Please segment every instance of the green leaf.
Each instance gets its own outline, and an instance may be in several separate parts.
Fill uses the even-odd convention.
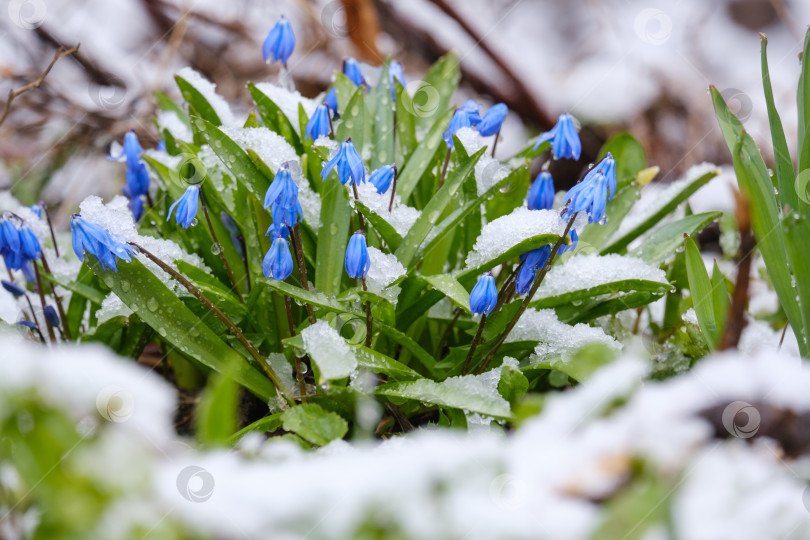
[[[188,103],[190,107],[195,113],[215,126],[220,126],[222,122],[215,110],[202,94],[190,83],[178,75],[175,75],[175,80],[180,90],[184,100]]]
[[[613,199],[606,207],[607,222],[603,224],[595,223],[589,223],[583,229],[579,237],[578,251],[582,251],[586,247],[601,252],[617,232],[625,218],[638,199],[640,191],[637,183],[633,182],[619,189]]]
[[[437,274],[429,276],[422,276],[422,279],[426,280],[433,288],[439,291],[446,296],[459,307],[470,313],[469,300],[469,293],[466,288],[459,283],[454,277],[446,274]]]
[[[404,238],[395,253],[400,262],[407,268],[413,268],[414,255],[447,206],[457,194],[465,178],[473,172],[475,165],[486,148],[482,148],[467,160],[459,164],[448,176],[444,184],[430,200],[423,209],[421,214]]]
[[[340,122],[336,128],[335,138],[338,142],[342,142],[349,138],[351,138],[354,145],[362,155],[364,143],[365,118],[366,108],[364,100],[366,92],[365,87],[358,87],[355,91],[343,112]]]
[[[620,184],[624,180],[635,178],[638,173],[646,167],[646,154],[643,147],[639,141],[629,133],[623,132],[616,135],[606,142],[600,151],[598,158],[601,159],[610,151],[616,161],[616,168],[617,178]]]
[[[304,148],[296,129],[295,129],[290,120],[276,104],[265,94],[254,85],[248,82],[248,88],[255,103],[262,120],[267,128],[282,136],[295,150],[299,156],[304,152]],[[226,164],[228,160],[223,160]]]
[[[388,246],[390,250],[395,251],[401,243],[402,238],[394,228],[385,218],[385,216],[377,213],[360,201],[355,201],[355,205],[359,208],[364,217],[373,227]]]
[[[800,210],[800,201],[796,194],[795,175],[781,119],[775,105],[767,58],[767,39],[764,34],[760,34],[761,42],[761,63],[762,79],[776,164],[776,175],[778,180],[779,194],[782,206],[787,205],[794,209]],[[800,162],[800,171],[802,167]]]
[[[573,291],[557,295],[539,298],[531,302],[530,306],[539,309],[551,308],[563,305],[577,305],[584,301],[606,295],[615,295],[619,293],[639,292],[664,293],[671,288],[670,284],[654,281],[638,279],[628,279],[601,284],[597,286]]]
[[[448,110],[438,118],[412,154],[398,175],[397,192],[403,202],[406,203],[424,174],[432,162],[433,158],[440,146],[444,144],[442,136],[448,125],[454,110]]]
[[[689,238],[686,241],[686,266],[690,291],[694,309],[703,334],[711,350],[715,349],[719,341],[720,333],[713,303],[713,297],[712,284],[710,280],[698,248],[693,239]]]
[[[478,378],[469,375],[462,377],[455,377],[447,379],[439,383],[426,379],[410,382],[391,383],[378,386],[375,393],[379,395],[410,399],[425,403],[454,408],[500,418],[508,418],[510,414],[510,404],[499,395],[493,395]]]
[[[803,326],[797,332],[795,327],[793,328],[799,342],[803,356],[808,357],[810,349],[807,342],[806,334],[810,326],[810,251],[807,247],[807,243],[810,238],[810,226],[806,219],[792,212],[783,219],[786,246],[794,276],[795,289],[798,294],[798,300],[803,318]]]
[[[232,435],[229,442],[234,444],[246,434],[254,431],[264,433],[274,432],[282,426],[281,413],[277,413],[262,418],[248,425]]]
[[[810,64],[810,29],[806,31],[802,54],[802,68],[800,76],[797,94],[798,112],[798,168],[799,174],[806,173],[810,168],[810,136],[807,135],[810,133],[810,67],[807,66]],[[805,200],[804,210],[808,208]],[[804,218],[810,218],[806,213]]]
[[[383,65],[380,75],[379,83],[373,91],[373,97],[376,104],[372,123],[373,131],[373,147],[371,155],[371,168],[374,170],[384,165],[393,164],[395,160],[395,152],[394,141],[395,137],[394,114],[391,90],[388,73],[389,68],[388,61]]]
[[[655,231],[638,246],[629,252],[629,256],[638,258],[653,266],[657,266],[663,263],[683,245],[683,238],[684,234],[692,236],[698,233],[722,216],[722,212],[707,212],[702,214],[691,215],[674,222],[665,224]]]
[[[340,292],[340,287],[344,269],[344,257],[348,241],[351,211],[348,200],[346,188],[335,178],[328,178],[322,185],[320,222],[317,237],[316,261],[314,283],[317,288],[327,294],[336,294]]]
[[[379,352],[361,345],[354,345],[355,353],[358,363],[358,368],[387,375],[397,380],[410,380],[420,378],[419,374],[410,368],[399,362]]]
[[[415,129],[415,118],[412,108],[410,111],[406,106],[410,99],[409,95],[396,77],[394,83],[396,95],[396,108],[395,112],[396,136],[400,153],[402,158],[402,163],[408,162],[407,161],[417,145],[417,141]]]
[[[433,64],[426,74],[423,80],[416,88],[412,98],[406,106],[413,113],[420,128],[425,130],[436,123],[447,109],[460,80],[460,65],[455,52],[450,52]]]
[[[560,237],[556,234],[539,234],[525,239],[493,258],[486,261],[475,267],[466,269],[456,275],[457,280],[464,284],[468,283],[482,273],[495,267],[524,253],[556,242]]]
[[[512,405],[516,404],[521,397],[528,391],[529,385],[528,378],[518,369],[508,365],[504,365],[501,370],[501,375],[498,386],[498,391],[502,397]]]
[[[209,382],[201,397],[195,414],[196,434],[201,442],[211,445],[223,445],[227,443],[236,430],[237,426],[239,399],[239,387],[233,379],[228,371],[222,373],[218,373],[209,378]]]
[[[233,366],[233,378],[256,395],[267,401],[275,398],[276,392],[270,380],[250,363],[239,353],[229,347],[205,324],[156,276],[135,257],[130,263],[119,262],[117,272],[102,270],[101,266],[93,256],[86,256],[85,261],[102,282],[114,292],[131,309],[135,312],[168,343],[202,364],[218,372],[226,372]]]
[[[617,353],[605,345],[596,343],[583,346],[580,350],[576,352],[572,358],[564,360],[559,357],[551,359],[545,359],[537,363],[531,364],[531,368],[553,369],[564,373],[576,381],[581,382],[586,380],[601,367],[608,364],[615,359]]]
[[[715,259],[711,278],[712,294],[712,307],[714,311],[714,316],[717,326],[718,337],[722,336],[724,332],[726,320],[729,314],[730,303],[728,290],[725,277],[720,270]]]
[[[635,210],[645,217],[633,220],[634,225],[624,234],[612,240],[609,245],[602,250],[602,254],[622,252],[635,239],[661,221],[665,216],[674,211],[676,207],[713,178],[719,174],[719,170],[712,170],[702,175],[686,179],[683,184],[671,184],[661,196],[667,198],[662,201],[654,201],[652,209],[646,207],[642,209]],[[671,187],[678,185],[678,189]],[[632,210],[629,215],[633,215]]]
[[[342,417],[335,413],[326,410],[314,403],[306,403],[289,409],[281,414],[282,425],[285,430],[293,432],[313,444],[323,446],[334,440],[342,438],[348,432],[348,424]]]
[[[307,290],[285,282],[269,278],[259,277],[256,282],[263,284],[280,293],[291,297],[298,301],[308,303],[318,308],[322,308],[334,313],[349,313],[364,318],[366,314],[339,302],[321,291],[314,289]]]

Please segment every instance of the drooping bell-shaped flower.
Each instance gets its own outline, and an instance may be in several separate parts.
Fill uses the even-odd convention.
[[[281,227],[277,230],[275,226],[271,224],[266,231],[265,236],[276,235],[281,235],[284,239],[288,238],[290,234],[289,229],[285,226]],[[275,238],[275,236],[272,237]]]
[[[8,219],[0,219],[0,255],[6,256],[13,252],[19,252],[20,248],[20,236],[19,231],[15,225]]]
[[[547,210],[553,208],[555,195],[553,180],[551,174],[547,171],[542,171],[537,177],[530,187],[527,196],[527,205],[530,210]]]
[[[289,167],[288,162],[284,162],[279,168],[272,183],[266,193],[264,201],[264,208],[267,208],[274,204],[280,204],[286,207],[293,206],[297,200],[299,188],[293,179]]]
[[[0,283],[2,283],[2,287],[16,298],[22,297],[25,293],[25,290],[20,287],[14,283],[10,281],[6,280],[2,280]]]
[[[326,95],[323,101],[323,104],[326,105],[331,112],[334,118],[338,113],[338,102],[334,85]]]
[[[288,20],[282,15],[268,34],[264,41],[262,49],[264,61],[268,63],[271,59],[275,62],[278,61],[285,66],[295,47],[295,36]]]
[[[141,155],[143,151],[138,138],[134,130],[130,130],[125,134],[123,144],[121,148],[121,153],[117,155],[110,154],[109,159],[117,161],[125,159],[128,168],[133,168],[139,163],[141,163]]]
[[[588,213],[589,223],[603,223],[605,216],[606,203],[613,198],[616,188],[616,163],[609,151],[605,158],[589,171],[581,181],[569,190],[565,197],[567,208],[562,217],[568,220],[574,213],[583,212]]]
[[[176,224],[182,226],[185,230],[196,221],[196,216],[198,208],[200,187],[197,183],[189,186],[181,197],[170,206],[166,221],[170,219],[173,211],[177,206],[176,220]]]
[[[546,262],[550,254],[551,248],[550,244],[531,251],[525,254],[521,257],[522,261],[515,283],[515,292],[520,295],[525,295],[529,290],[537,272]]]
[[[359,63],[353,57],[346,57],[343,62],[343,73],[357,86],[364,86],[369,87],[362,73]]]
[[[362,159],[353,144],[350,137],[340,145],[338,151],[333,158],[326,163],[321,173],[322,181],[325,181],[332,169],[337,167],[338,177],[343,185],[350,181],[355,184],[362,183],[366,181],[364,164]]]
[[[140,197],[136,197],[134,198],[130,198],[129,202],[129,206],[133,216],[134,221],[139,221],[143,214],[144,210],[144,200]]]
[[[263,273],[265,277],[269,277],[281,281],[287,279],[293,270],[293,261],[287,240],[279,234],[274,234],[274,240],[263,260]]]
[[[476,284],[471,291],[469,300],[471,312],[475,314],[481,314],[488,315],[496,306],[498,297],[498,293],[493,276],[490,272],[487,272],[479,277]]]
[[[381,194],[385,193],[389,188],[396,173],[396,167],[393,165],[386,165],[379,168],[370,175],[369,180],[375,187],[378,193]]]
[[[562,254],[571,251],[573,252],[577,247],[578,241],[578,234],[575,229],[572,228],[569,234],[570,240],[570,244],[565,244],[561,245],[559,250],[559,254]]]
[[[287,227],[292,228],[300,221],[303,214],[302,208],[299,201],[297,199],[292,206],[286,207],[280,204],[273,205],[272,209],[273,225],[277,231]]]
[[[59,317],[54,307],[50,305],[45,305],[43,309],[43,313],[47,322],[54,328],[58,328],[62,325]]]
[[[38,260],[41,256],[41,246],[39,240],[33,232],[27,225],[23,225],[20,229],[20,250],[25,260]]]
[[[331,133],[329,114],[329,108],[324,104],[317,106],[317,107],[307,124],[305,130],[305,138],[313,142],[322,136],[327,136]]]
[[[494,135],[500,132],[503,123],[508,113],[508,109],[506,105],[502,103],[499,103],[492,106],[483,116],[480,123],[478,124],[477,129],[480,135],[485,137]]]
[[[133,168],[128,165],[126,173],[126,184],[127,192],[124,194],[129,198],[136,198],[146,194],[149,190],[150,178],[146,166],[143,162],[139,162]]]
[[[360,279],[365,278],[370,267],[370,260],[365,237],[361,231],[356,231],[350,239],[346,251],[344,265],[349,277],[356,279]]]
[[[474,127],[478,125],[482,120],[481,114],[480,113],[481,105],[472,99],[469,99],[459,108],[468,114],[470,125]]]
[[[554,158],[559,160],[564,158],[578,160],[581,153],[581,142],[576,128],[574,124],[573,118],[569,113],[564,113],[559,116],[558,121],[551,130],[542,134],[538,139],[534,147],[535,150],[543,143],[547,141],[551,141],[552,151]]]
[[[442,137],[446,144],[448,149],[454,149],[454,144],[453,137],[459,129],[466,127],[471,127],[470,117],[469,113],[462,108],[456,109],[447,129],[444,133]]]
[[[100,225],[87,221],[78,214],[74,214],[71,221],[72,242],[74,251],[78,258],[83,261],[85,252],[89,253],[97,258],[105,270],[110,269],[117,271],[117,259],[131,262],[131,255],[135,254],[135,250],[128,244],[115,239]]]

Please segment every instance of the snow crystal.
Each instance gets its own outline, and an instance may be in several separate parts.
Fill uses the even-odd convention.
[[[321,135],[318,139],[314,141],[313,146],[316,146],[326,148],[329,152],[331,157],[333,152],[337,151],[339,147],[339,143],[332,139],[327,136]]]
[[[254,150],[265,164],[275,173],[282,163],[289,161],[297,161],[298,157],[295,151],[283,137],[264,127],[247,128],[241,127],[222,128],[225,134],[236,142],[241,148]]]
[[[285,115],[294,127],[299,126],[299,113],[298,108],[299,102],[303,107],[308,119],[312,115],[319,104],[316,100],[303,97],[297,90],[290,91],[271,83],[257,83],[255,87],[273,101]]]
[[[647,264],[640,259],[616,254],[601,255],[593,254],[578,254],[570,258],[561,264],[553,266],[538,289],[536,299],[556,296],[575,291],[588,289],[608,283],[627,280],[643,280],[657,282],[664,284],[668,283],[665,272],[658,268]]]
[[[357,360],[351,348],[330,324],[324,320],[320,320],[301,331],[305,349],[319,369],[322,383],[328,380],[344,378],[350,376],[357,366]]]
[[[400,198],[395,195],[394,204],[391,212],[388,211],[390,200],[390,192],[379,194],[373,184],[368,182],[357,185],[359,199],[364,204],[372,211],[381,217],[392,226],[401,237],[404,237],[413,225],[420,215],[419,211],[411,207],[402,204]],[[353,195],[350,195],[350,203],[353,203]]]
[[[668,185],[662,189],[658,190],[658,185],[651,184],[643,190],[640,198],[621,223],[618,230],[614,235],[614,239],[619,238],[632,230],[658,212],[687,187],[704,175],[713,171],[719,172],[718,166],[705,162],[692,167],[685,173],[684,177]],[[644,193],[649,190],[658,191],[653,197],[645,197]]]
[[[183,159],[182,155],[171,156],[167,152],[154,149],[148,149],[143,153],[147,156],[162,164],[170,169],[175,170]],[[153,182],[160,179],[150,175]]]
[[[366,281],[369,291],[385,298],[395,305],[400,291],[400,287],[388,287],[394,282],[406,274],[406,269],[393,254],[387,254],[374,247],[368,247],[370,262],[370,267],[366,277]]]
[[[509,166],[503,164],[499,161],[490,157],[489,152],[485,152],[479,159],[475,166],[474,171],[477,188],[477,194],[480,196],[501,180],[510,174],[512,170]],[[474,128],[468,127],[457,130],[456,134],[468,155],[472,155],[485,146],[485,142],[483,138]]]
[[[690,308],[682,315],[682,319],[684,323],[690,324],[696,326],[700,325],[698,320],[696,312],[695,312],[694,308]]]
[[[134,313],[115,293],[111,292],[103,299],[101,306],[96,312],[96,317],[99,325],[115,317],[120,316],[128,317]]]
[[[507,342],[530,341],[539,341],[530,360],[533,364],[547,359],[554,360],[558,357],[564,362],[569,360],[577,351],[586,346],[594,344],[602,344],[614,350],[621,350],[621,344],[607,334],[600,328],[581,323],[572,326],[559,321],[554,311],[549,309],[539,310],[529,308],[523,314],[507,338]]]
[[[530,210],[525,207],[515,209],[511,214],[500,217],[485,225],[472,250],[468,255],[466,261],[467,268],[476,268],[506,252],[521,242],[531,237],[543,234],[551,234],[562,235],[565,230],[566,224],[560,217],[558,212],[547,210]]]
[[[178,115],[176,111],[160,111],[157,115],[157,120],[159,131],[168,130],[174,139],[189,142],[193,141],[193,135],[191,130],[182,120]]]
[[[199,73],[190,67],[183,67],[177,74],[195,88],[208,102],[214,110],[219,118],[223,126],[229,126],[238,124],[227,102],[220,95],[216,93],[216,85],[208,80]]]

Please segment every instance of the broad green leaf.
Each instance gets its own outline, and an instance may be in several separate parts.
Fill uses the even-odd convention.
[[[436,152],[444,143],[442,136],[448,125],[454,110],[448,110],[439,116],[429,131],[421,141],[400,172],[398,177],[397,192],[403,203],[407,203],[417,184],[430,165]]]
[[[632,241],[657,224],[667,215],[673,211],[676,207],[713,178],[719,174],[719,170],[713,170],[700,175],[693,175],[667,187],[654,202],[647,203],[641,208],[634,207],[625,219],[625,224],[630,219],[632,224],[626,232],[615,237],[611,241],[602,251],[602,254],[623,252]]]
[[[513,406],[528,390],[529,386],[529,382],[525,375],[518,369],[512,366],[504,365],[501,370],[501,375],[498,386],[498,391],[501,396]]]
[[[282,427],[281,413],[277,413],[262,418],[254,422],[243,428],[231,436],[230,443],[234,444],[246,434],[254,431],[264,433],[273,432]]]
[[[345,187],[335,177],[329,177],[321,187],[321,205],[320,224],[317,236],[316,264],[314,279],[315,287],[327,294],[335,294],[339,293],[344,270],[344,257],[348,241],[351,212]]]
[[[265,94],[254,85],[248,82],[248,88],[255,103],[262,120],[267,128],[282,136],[296,151],[299,156],[305,151],[301,140],[296,130],[289,119],[279,107]]]
[[[712,284],[710,280],[698,248],[693,239],[689,238],[686,241],[686,267],[688,276],[690,293],[699,324],[710,349],[714,350],[719,342],[720,334],[713,303]]]
[[[341,116],[345,113],[347,105],[358,88],[352,81],[341,72],[336,72],[334,75],[334,80],[333,87],[335,88],[338,105],[338,110]]]
[[[450,52],[441,58],[429,69],[421,83],[415,87],[414,94],[410,100],[410,109],[414,114],[417,124],[421,129],[426,130],[441,118],[443,111],[447,110],[460,79],[460,67],[458,58],[454,52]]]
[[[560,237],[556,234],[539,234],[523,240],[517,244],[502,252],[497,256],[482,263],[475,267],[466,269],[456,275],[457,280],[463,284],[467,284],[482,273],[495,267],[524,253],[556,242]]]
[[[389,67],[387,61],[382,68],[379,81],[373,92],[373,97],[376,105],[371,124],[373,129],[373,146],[371,154],[371,168],[374,170],[384,165],[393,164],[395,160],[395,135],[394,114],[391,90],[388,73]]]
[[[228,346],[204,323],[156,276],[135,257],[130,263],[119,262],[117,272],[105,271],[94,257],[90,256],[85,259],[88,265],[96,274],[128,307],[134,311],[168,343],[202,364],[221,373],[233,368],[233,378],[263,400],[275,399],[276,393],[270,380],[236,351]]]
[[[341,119],[336,127],[335,137],[338,142],[342,142],[349,138],[351,138],[354,145],[361,154],[364,146],[364,134],[366,118],[366,109],[364,101],[366,91],[364,87],[358,87],[348,103],[342,114]]]
[[[638,199],[640,191],[637,183],[633,182],[619,189],[613,199],[606,207],[607,222],[603,224],[591,223],[585,226],[579,236],[579,251],[586,247],[601,252],[610,240],[616,233],[627,215]]]
[[[41,275],[49,281],[89,300],[94,303],[99,304],[103,301],[106,296],[104,293],[91,286],[81,282],[80,278],[74,281],[69,280],[63,277],[44,273]]]
[[[655,231],[638,246],[629,252],[628,255],[643,260],[649,264],[657,266],[663,263],[677,251],[683,244],[683,234],[693,236],[701,231],[710,224],[722,216],[722,212],[708,212],[700,214],[691,215],[674,222],[666,224]]]
[[[550,308],[568,304],[577,305],[584,301],[602,296],[621,294],[632,292],[647,292],[663,294],[672,287],[667,283],[638,279],[628,279],[626,280],[614,281],[589,288],[581,289],[557,295],[540,298],[531,302],[530,306],[539,309]]]
[[[576,352],[572,358],[564,359],[558,357],[544,360],[531,364],[530,368],[553,369],[564,373],[573,379],[579,382],[583,382],[601,367],[608,364],[615,359],[617,353],[605,345],[596,343],[583,346],[580,350]]]
[[[571,305],[563,305],[556,308],[557,315],[560,320],[569,324],[573,324],[590,321],[605,315],[613,315],[623,311],[651,304],[664,296],[662,292],[632,291],[615,296],[611,296],[606,300],[594,302],[588,305],[575,306]]]
[[[326,410],[314,403],[304,403],[288,410],[281,414],[282,425],[285,430],[293,432],[313,444],[323,446],[336,439],[340,439],[348,432],[348,424],[342,417],[335,413]]]
[[[421,214],[404,238],[395,253],[400,262],[407,268],[412,268],[416,252],[447,206],[456,196],[465,178],[473,172],[475,164],[486,149],[482,148],[467,160],[459,165],[449,174],[444,184],[430,200],[423,209]]]
[[[208,384],[200,399],[199,404],[195,412],[196,434],[199,440],[206,444],[213,445],[223,445],[227,443],[236,430],[237,426],[239,399],[240,400],[239,386],[235,382],[228,371],[221,373],[217,373],[210,377]]]
[[[307,290],[285,282],[269,278],[259,277],[256,282],[263,284],[280,293],[289,296],[297,301],[311,304],[317,308],[321,308],[336,313],[349,313],[361,318],[366,317],[364,313],[341,303],[333,298],[318,290],[313,289]]]
[[[188,103],[190,107],[198,115],[212,124],[219,127],[222,122],[215,110],[202,94],[190,83],[178,75],[175,75],[175,80],[180,90],[184,100]]]
[[[406,107],[406,103],[409,102],[410,98],[398,79],[395,78],[394,83],[396,94],[396,105],[395,116],[396,134],[399,151],[402,158],[402,163],[407,162],[411,154],[417,146],[417,141],[415,129],[415,118],[413,110]]]
[[[377,213],[360,201],[355,201],[355,205],[360,210],[364,217],[372,226],[391,250],[395,251],[401,243],[402,238],[390,223],[386,220],[385,215],[381,215]]]
[[[470,313],[469,300],[469,292],[452,276],[445,274],[438,274],[429,276],[422,276],[432,287],[445,295],[459,307]]]
[[[409,399],[441,406],[454,408],[500,418],[508,418],[510,414],[510,407],[507,401],[487,388],[481,380],[476,377],[470,375],[462,377],[455,377],[447,379],[439,383],[426,379],[410,382],[391,383],[379,386],[376,390],[376,395],[390,396]]]
[[[355,353],[358,363],[358,368],[387,375],[395,380],[410,380],[420,378],[419,374],[410,368],[399,362],[379,352],[361,345],[354,345]]]
[[[638,173],[646,167],[646,154],[643,147],[639,141],[629,133],[624,132],[616,135],[605,143],[599,153],[599,160],[603,157],[610,151],[616,161],[616,167],[617,179],[621,185],[623,180],[635,178]]]

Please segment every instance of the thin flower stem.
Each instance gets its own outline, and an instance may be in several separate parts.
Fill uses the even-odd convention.
[[[221,321],[245,348],[259,365],[274,385],[277,393],[289,404],[294,404],[294,400],[284,394],[282,386],[278,377],[275,372],[252,344],[235,324],[193,284],[181,274],[162,260],[136,243],[130,243],[142,253],[181,284]]]
[[[302,367],[302,362],[298,355],[293,353],[296,373],[296,377],[299,387],[300,400],[305,401],[306,389],[304,378],[304,373]],[[291,337],[296,337],[296,332],[295,325],[293,319],[290,297],[288,295],[284,295],[285,305],[288,321],[288,326]]]
[[[359,226],[364,235],[366,234],[365,222],[363,217],[358,207],[356,207],[356,211],[359,221]],[[352,187],[355,201],[359,201],[359,195],[354,179],[350,180]]]
[[[208,227],[212,236],[213,241],[216,247],[217,253],[226,270],[240,301],[244,304],[245,302],[240,291],[237,281],[224,254],[224,250],[218,240],[211,221],[202,193],[202,189],[199,190],[199,196]]]
[[[297,222],[291,230],[291,234],[293,246],[297,261],[302,287],[308,291],[309,287],[306,268],[306,263],[304,257],[299,225]],[[304,303],[307,311],[310,324],[315,324],[316,320],[313,306],[308,303]]]
[[[391,196],[389,204],[389,213],[392,212],[393,205],[396,191],[396,185],[398,173],[398,170],[396,166],[393,166],[394,173],[393,180]]]
[[[155,207],[154,206],[154,203],[152,198],[151,195],[148,190],[147,190],[146,194],[145,194],[148,206],[151,208]]]
[[[329,110],[327,115],[329,120],[330,132],[330,136],[334,141],[335,135],[333,125],[332,114]]]
[[[456,308],[455,313],[453,317],[448,325],[444,331],[439,341],[438,345],[436,349],[436,356],[440,356],[446,343],[453,328],[463,312],[463,308]]]
[[[436,188],[436,193],[440,190],[443,185],[448,167],[451,155],[451,150],[452,149],[448,148],[444,161],[439,181]]]
[[[498,294],[498,300],[494,309],[495,312],[499,311],[504,304],[510,299],[515,290],[515,281],[521,265],[518,265],[502,284]]]
[[[365,303],[366,319],[366,330],[367,332],[365,340],[365,347],[371,347],[372,337],[372,329],[373,331],[371,309],[370,301],[367,300]],[[362,285],[363,291],[367,291],[367,287],[365,278],[361,278]]]
[[[50,233],[54,247],[55,255],[56,253],[57,258],[60,256],[58,247],[55,236],[54,230],[48,209],[46,204],[42,201],[38,204],[41,206],[45,214],[47,223],[50,231]]]
[[[475,350],[483,332],[487,316],[486,314],[482,314],[480,322],[475,336],[472,342],[463,366],[462,375],[466,375],[468,373],[470,362],[473,356]]]
[[[35,317],[35,312],[31,301],[28,295],[24,294],[25,298],[29,306],[31,315],[30,319],[35,325],[36,331],[40,338],[42,343],[45,345],[46,341],[39,327],[38,322]],[[23,309],[23,315],[26,316],[26,315]]]
[[[491,152],[491,157],[494,158],[496,149],[497,146],[500,133],[500,130],[495,134]]]
[[[45,297],[40,272],[37,264],[32,264],[35,272],[37,287],[37,291],[39,295],[41,302],[41,306],[43,310],[46,305]],[[49,337],[52,342],[56,340],[55,334],[52,326],[46,317],[44,316]]]
[[[60,319],[62,323],[62,327],[67,340],[71,340],[72,338],[67,322],[67,318],[63,308],[62,299],[57,292],[56,287],[53,283],[49,281],[49,286],[52,296],[54,297]],[[49,275],[53,276],[44,254],[43,252],[41,259],[44,271]]]
[[[501,334],[485,358],[477,373],[483,373],[488,367],[500,347],[505,341],[521,316],[525,312],[551,266],[560,248],[564,242],[570,231],[578,214],[574,212],[568,222],[565,230],[553,247],[546,262],[536,275],[531,288],[517,312]]]
[[[246,290],[247,294],[250,294],[251,290],[250,270],[249,266],[249,262],[246,256],[242,257],[246,274]],[[247,254],[245,244],[243,239],[242,243],[243,249],[243,253]]]

